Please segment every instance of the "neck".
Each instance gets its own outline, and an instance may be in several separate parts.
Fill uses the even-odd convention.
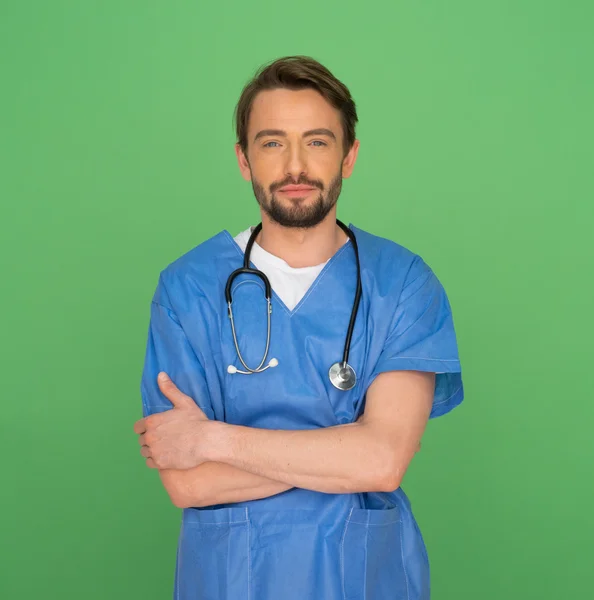
[[[270,220],[265,213],[262,213],[262,229],[255,241],[266,251],[282,259],[290,266],[294,268],[299,268],[319,265],[330,259],[343,244],[347,241],[348,237],[336,223],[336,213],[333,209],[328,216],[320,223],[314,227],[306,229],[284,227]]]

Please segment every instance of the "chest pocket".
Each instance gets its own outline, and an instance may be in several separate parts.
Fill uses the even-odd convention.
[[[356,384],[351,390],[340,390],[333,385],[329,378],[329,369],[336,363],[342,361],[346,336],[352,307],[345,308],[332,318],[320,323],[320,339],[313,337],[310,342],[309,353],[312,357],[317,367],[317,371],[336,418],[335,424],[343,424],[353,422],[359,416],[364,398],[365,390],[364,383],[368,352],[368,342],[367,311],[362,300],[359,308],[351,340],[348,363],[356,373]]]

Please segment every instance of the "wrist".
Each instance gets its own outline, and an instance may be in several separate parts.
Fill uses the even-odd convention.
[[[202,440],[204,450],[203,454],[206,462],[225,462],[226,457],[228,457],[232,430],[233,426],[220,421],[209,421],[207,430]]]

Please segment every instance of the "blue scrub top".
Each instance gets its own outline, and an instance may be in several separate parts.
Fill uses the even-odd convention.
[[[356,261],[350,240],[330,259],[294,310],[289,310],[273,291],[272,330],[269,355],[278,359],[278,367],[254,375],[228,374],[229,364],[241,368],[233,341],[224,293],[228,275],[243,264],[243,253],[227,230],[187,252],[161,272],[152,303],[141,391],[144,416],[172,408],[157,386],[156,375],[165,370],[180,389],[193,398],[210,419],[252,427],[274,429],[311,429],[353,422],[364,411],[366,390],[380,372],[398,370],[437,372],[431,418],[447,413],[462,401],[464,393],[451,308],[443,286],[421,257],[398,244],[352,226],[359,248],[363,292],[352,339],[349,361],[359,378],[355,387],[347,392],[335,389],[328,379],[329,366],[341,359],[356,287]],[[425,546],[404,490],[336,495],[296,488],[259,500],[183,510],[176,565],[174,598],[178,600],[202,599],[299,600],[311,599],[422,600],[429,599],[429,566]],[[265,351],[267,318],[262,281],[255,277],[241,274],[233,284],[233,307],[240,350],[248,366],[258,366]]]

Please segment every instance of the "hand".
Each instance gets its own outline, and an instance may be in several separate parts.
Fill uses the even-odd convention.
[[[193,399],[180,391],[166,373],[160,372],[157,380],[160,390],[173,403],[173,409],[164,412],[151,415],[137,421],[134,425],[134,430],[139,436],[139,443],[141,447],[141,453],[146,459],[147,466],[151,468],[163,469],[167,468],[182,469],[188,469],[197,466],[206,460],[201,454],[200,447],[204,448],[204,444],[197,443],[204,438],[204,429],[209,420]]]

